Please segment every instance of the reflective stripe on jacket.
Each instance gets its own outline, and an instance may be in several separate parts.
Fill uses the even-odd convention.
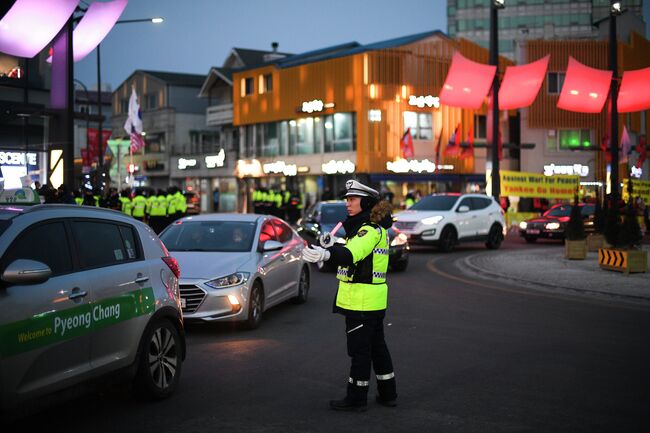
[[[368,223],[363,225],[354,237],[348,239],[345,246],[352,254],[354,265],[348,267],[338,266],[337,277],[340,281],[336,301],[336,305],[341,308],[354,311],[373,311],[387,309],[387,292],[386,275],[389,259],[387,233],[385,229],[377,225]]]

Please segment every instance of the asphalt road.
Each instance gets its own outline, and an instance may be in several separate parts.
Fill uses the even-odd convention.
[[[389,312],[386,321],[386,334],[396,370],[400,406],[388,409],[371,402],[366,413],[339,413],[328,410],[327,400],[343,396],[348,374],[343,317],[330,314],[335,288],[335,275],[314,272],[309,302],[304,305],[282,305],[266,313],[261,329],[253,331],[239,330],[229,325],[189,327],[188,352],[178,393],[168,400],[154,404],[137,401],[124,389],[104,389],[58,403],[19,423],[21,429],[34,427],[67,432],[320,432],[590,432],[650,432],[650,310],[561,296],[552,296],[488,282],[467,280],[453,262],[483,246],[471,245],[448,255],[429,249],[414,251],[407,272],[390,275]],[[529,248],[517,239],[506,244],[504,248]],[[557,248],[552,244],[541,244],[532,248]],[[369,395],[374,398],[374,382]]]

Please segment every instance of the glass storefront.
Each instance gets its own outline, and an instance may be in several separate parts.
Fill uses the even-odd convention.
[[[330,115],[311,117],[253,125],[244,126],[242,154],[242,158],[272,157],[288,155],[306,155],[336,152],[353,152],[356,148],[356,117],[354,113],[337,113]]]

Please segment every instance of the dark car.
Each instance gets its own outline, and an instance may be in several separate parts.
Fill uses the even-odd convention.
[[[327,201],[317,202],[308,209],[304,217],[298,221],[297,230],[301,237],[309,243],[318,245],[318,238],[323,233],[330,232],[338,222],[344,221],[347,217],[347,213],[345,201]],[[392,270],[397,271],[405,271],[408,265],[410,247],[406,236],[393,227],[388,229],[389,252],[389,265]],[[336,234],[338,243],[344,243],[345,230],[342,226]],[[319,263],[319,268],[322,272],[332,268],[325,263]]]
[[[521,222],[519,226],[520,230],[520,234],[528,243],[534,243],[540,238],[563,240],[565,236],[565,229],[570,217],[573,204],[557,204],[552,207],[541,216]],[[594,229],[594,221],[595,205],[590,203],[578,203],[583,218],[586,232],[592,232]]]

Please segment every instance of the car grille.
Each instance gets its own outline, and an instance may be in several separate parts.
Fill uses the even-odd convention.
[[[181,298],[186,300],[186,306],[182,309],[183,313],[192,313],[196,311],[201,304],[206,295],[205,291],[197,286],[193,285],[180,285],[180,290]]]
[[[418,223],[417,221],[411,222],[395,221],[394,226],[399,230],[413,230]]]
[[[527,224],[526,229],[536,229],[543,230],[545,227],[546,222],[532,222]]]

